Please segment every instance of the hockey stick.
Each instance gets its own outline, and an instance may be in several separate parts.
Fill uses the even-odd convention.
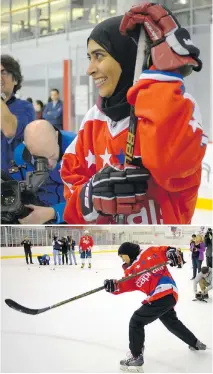
[[[101,291],[105,289],[104,286],[102,286],[84,293],[66,300],[60,302],[52,305],[45,308],[37,309],[33,309],[25,307],[21,305],[10,299],[6,299],[5,302],[9,307],[15,310],[26,314],[35,315],[43,313],[47,311],[58,307],[68,303]],[[117,281],[120,283],[129,280],[133,278],[144,274],[152,271],[163,266],[167,265],[170,262],[166,262],[159,264],[152,267],[148,269],[146,269],[140,272],[123,278]]]
[[[133,159],[133,155],[134,149],[135,139],[137,124],[137,119],[134,114],[134,108],[135,107],[131,106],[130,114],[129,127],[128,129],[127,140],[125,158],[125,164],[131,164]],[[145,33],[143,27],[141,27],[140,34],[138,42],[137,54],[135,67],[133,84],[135,84],[138,80],[140,76],[142,67],[143,56],[145,47]],[[119,224],[124,224],[125,222],[125,215],[121,214],[116,216],[116,222]]]

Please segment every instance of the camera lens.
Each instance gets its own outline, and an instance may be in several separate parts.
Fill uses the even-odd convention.
[[[16,197],[13,190],[6,190],[8,191],[3,191],[5,192],[1,194],[1,205],[7,207],[8,205],[8,207],[12,206],[15,202],[16,201]]]

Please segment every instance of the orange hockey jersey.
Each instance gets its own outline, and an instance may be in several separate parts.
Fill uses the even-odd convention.
[[[80,239],[79,247],[84,251],[91,250],[94,244],[93,240],[91,236],[82,236]]]
[[[208,140],[202,129],[199,109],[194,99],[188,94],[184,93],[184,81],[180,74],[151,70],[143,71],[139,81],[128,91],[127,97],[130,104],[135,106],[135,113],[138,118],[134,150],[134,158],[141,158],[144,165],[151,173],[151,177],[148,183],[148,190],[144,201],[144,205],[139,214],[132,214],[126,217],[126,224],[190,224],[195,208],[201,177],[201,166]],[[83,186],[94,174],[107,165],[123,164],[124,162],[128,128],[129,124],[129,117],[115,123],[94,105],[88,112],[84,118],[77,136],[67,149],[62,161],[61,176],[65,185],[65,193],[66,205],[64,213],[64,219],[67,223],[78,224],[86,223],[82,215],[79,195]],[[96,223],[109,223],[106,221],[97,219]]]
[[[145,303],[150,302],[158,299],[167,295],[172,294],[177,302],[178,298],[178,292],[176,284],[166,266],[162,266],[152,271],[123,282],[119,284],[119,289],[112,294],[118,294],[137,290],[142,292],[149,296],[142,302]],[[166,254],[167,246],[160,246],[158,247],[150,247],[142,251],[132,265],[125,270],[125,276],[128,276],[132,274],[137,273],[154,266],[168,261]]]

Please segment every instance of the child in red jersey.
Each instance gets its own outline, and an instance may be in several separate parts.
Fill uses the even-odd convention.
[[[84,268],[85,262],[85,258],[89,259],[88,260],[88,267],[91,268],[91,258],[92,256],[91,251],[94,243],[92,237],[90,236],[88,231],[87,230],[84,232],[84,236],[81,237],[80,240],[79,246],[81,255],[80,256],[82,260],[82,263],[81,268]]]
[[[144,345],[145,337],[144,326],[159,318],[168,330],[189,345],[189,348],[193,350],[206,350],[206,345],[200,342],[192,332],[186,328],[183,324],[177,317],[174,307],[178,299],[178,291],[175,283],[166,265],[164,265],[154,270],[133,278],[127,281],[118,284],[117,280],[112,279],[104,281],[105,290],[115,295],[126,292],[137,290],[147,294],[147,298],[142,302],[142,306],[134,312],[130,320],[129,329],[129,346],[131,354],[129,358],[120,361],[121,370],[135,370],[139,371],[142,367],[144,362]],[[132,243],[124,242],[118,250],[118,254],[124,262],[123,269],[126,276],[148,269],[156,265],[169,261],[171,266],[178,266],[178,258],[176,249],[168,246],[150,247],[144,250],[140,249],[139,245]]]

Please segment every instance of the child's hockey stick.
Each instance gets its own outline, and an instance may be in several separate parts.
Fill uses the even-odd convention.
[[[26,314],[35,315],[40,314],[47,311],[58,307],[68,303],[79,299],[90,295],[100,291],[104,290],[104,286],[102,286],[71,298],[41,309],[33,309],[25,307],[21,305],[10,299],[6,299],[5,302],[8,306],[16,310]],[[166,262],[159,264],[152,267],[148,269],[146,269],[140,272],[123,278],[117,281],[120,283],[128,280],[138,276],[152,271],[156,269],[166,265],[170,263],[169,262]]]
[[[131,107],[129,125],[127,139],[125,158],[125,164],[131,164],[133,159],[133,155],[134,149],[135,139],[137,124],[137,119],[134,114],[134,107]],[[139,36],[137,52],[133,84],[137,82],[140,76],[142,69],[144,55],[145,45],[145,33],[142,25],[140,32],[140,36]],[[124,224],[125,222],[125,215],[121,214],[116,217],[116,222],[119,224]]]

